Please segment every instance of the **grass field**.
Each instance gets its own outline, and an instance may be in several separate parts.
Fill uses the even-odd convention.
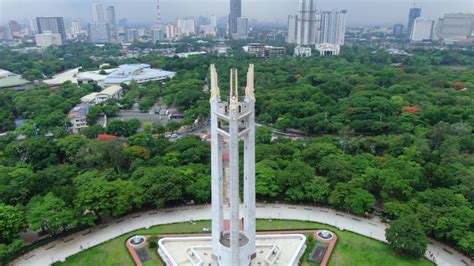
[[[299,221],[261,220],[257,220],[257,230],[280,230],[315,229],[328,229],[336,233],[338,237],[338,241],[331,257],[329,265],[353,266],[358,265],[371,265],[375,266],[384,265],[391,265],[401,266],[418,265],[416,266],[434,265],[426,259],[414,259],[401,256],[393,252],[387,244],[374,240],[346,231],[341,231],[329,226],[316,223]],[[135,265],[124,244],[126,240],[131,236],[140,234],[141,235],[175,233],[202,233],[202,229],[211,227],[210,221],[200,221],[193,223],[164,225],[158,226],[148,229],[144,229],[129,233],[92,248],[70,257],[63,263],[58,263],[54,265],[66,266],[71,265],[95,265],[99,264],[102,266]],[[153,259],[144,264],[145,266],[158,265],[162,265],[156,251],[148,250],[153,255]],[[306,254],[302,265],[317,265],[307,261]]]

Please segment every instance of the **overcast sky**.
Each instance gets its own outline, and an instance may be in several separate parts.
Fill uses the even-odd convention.
[[[413,6],[413,0],[318,0],[318,9],[348,9],[348,25],[387,25],[401,22],[406,24],[408,13],[408,9]],[[79,18],[84,24],[92,18],[91,4],[94,0],[0,0],[0,23],[5,24],[8,20],[13,19],[20,21],[38,16],[62,16],[66,18]],[[208,16],[214,14],[221,16],[227,16],[229,7],[229,0],[160,0],[162,17],[164,21],[171,21],[178,17],[203,15]],[[243,16],[267,22],[286,21],[288,15],[297,13],[298,0],[242,0],[243,10]],[[155,18],[155,12],[156,0],[95,0],[107,5],[114,5],[116,9],[116,15],[117,19],[126,17],[131,24],[151,24]],[[461,12],[470,13],[474,12],[474,0],[417,0],[417,5],[423,7],[422,16],[435,19],[442,17],[444,13]]]

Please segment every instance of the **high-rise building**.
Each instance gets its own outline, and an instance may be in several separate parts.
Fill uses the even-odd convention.
[[[297,22],[296,43],[299,45],[308,45],[315,44],[317,27],[318,27],[317,22],[317,13],[316,4],[317,0],[299,0],[299,14],[297,18]]]
[[[138,40],[139,38],[139,34],[137,29],[127,29],[127,35],[126,33],[127,38],[127,42],[134,42]]]
[[[235,34],[237,33],[237,18],[242,17],[242,15],[241,8],[242,10],[241,0],[230,0],[230,9],[228,27],[228,32],[231,37]]]
[[[196,32],[195,22],[193,18],[184,18],[182,19],[178,19],[177,21],[177,25],[178,31],[180,36],[187,36],[194,35]]]
[[[439,33],[441,38],[446,39],[456,39],[460,40],[469,38],[473,35],[474,31],[474,14],[458,13],[456,14],[445,14],[443,19],[438,22],[439,29],[437,30]]]
[[[61,35],[62,40],[63,44],[66,40],[66,32],[63,18],[61,17],[37,17],[36,20],[37,25],[39,34],[46,33],[46,32],[57,33]]]
[[[330,11],[326,11],[319,13],[317,23],[319,26],[316,30],[316,43],[327,43],[337,45],[343,45],[345,41],[346,15],[347,11],[343,10],[334,10]]]
[[[10,36],[15,37],[16,37],[20,36],[21,32],[21,28],[20,24],[16,21],[14,20],[10,20],[8,23],[8,27],[10,35]]]
[[[98,44],[103,44],[112,42],[111,41],[111,33],[109,24],[104,22],[93,22],[95,23],[90,23],[88,26],[88,33],[90,42]]]
[[[38,33],[38,28],[37,24],[36,19],[33,18],[29,20],[31,30],[33,34]]]
[[[111,42],[117,42],[117,26],[116,21],[115,10],[114,6],[108,6],[106,10],[107,16],[107,23],[108,23],[110,28]]]
[[[412,34],[410,39],[415,42],[426,41],[430,41],[433,39],[434,21],[434,20],[419,17],[419,18],[415,19],[413,27]]]
[[[413,7],[415,8],[411,8],[409,12],[409,17],[407,29],[407,34],[409,38],[410,36],[411,38],[414,25],[415,19],[420,17],[422,12],[421,8],[419,8]]]
[[[235,36],[236,37],[239,39],[247,39],[248,35],[249,28],[248,27],[248,18],[244,17],[241,17],[237,18],[237,32]]]
[[[168,40],[172,40],[176,38],[177,34],[177,30],[175,25],[173,24],[166,24],[164,29],[165,37]]]
[[[98,22],[100,23],[105,22],[104,11],[103,13],[103,8],[102,4],[96,2],[92,4],[93,18],[93,22]]]
[[[217,28],[217,16],[213,15],[210,17],[210,25],[213,27]]]
[[[61,35],[57,33],[45,32],[46,33],[36,34],[35,37],[36,46],[41,47],[58,46],[63,44]]]
[[[395,24],[393,27],[393,35],[400,36],[402,35],[404,30],[404,26],[401,24]]]
[[[72,21],[71,24],[71,32],[73,36],[77,36],[78,34],[82,32],[82,29],[80,21],[76,19],[77,20]]]
[[[297,33],[297,25],[298,16],[289,15],[288,20],[288,29],[287,42],[292,44],[296,44],[297,40],[296,31]]]

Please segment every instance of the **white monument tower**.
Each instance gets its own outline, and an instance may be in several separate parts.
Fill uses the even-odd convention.
[[[239,101],[238,89],[239,90],[237,69],[231,69],[230,91],[229,102],[221,100],[217,73],[214,65],[211,65],[211,139],[212,189],[212,251],[214,260],[220,265],[250,265],[251,260],[256,256],[255,184],[255,117],[254,108],[255,104],[254,87],[254,66],[250,65],[247,75],[247,84],[243,101]],[[240,202],[239,145],[241,139],[244,143],[243,194],[243,229],[241,225],[241,217],[239,211]],[[228,198],[230,213],[228,230],[224,229],[225,195],[225,188],[224,184],[228,184],[230,188]],[[224,146],[228,147],[228,166],[225,165],[223,154]]]
[[[200,266],[206,265],[233,266],[265,265],[270,266],[282,265],[297,266],[306,247],[306,237],[301,234],[256,234],[256,221],[255,174],[255,106],[254,83],[254,66],[250,65],[247,75],[247,84],[243,99],[239,100],[238,74],[236,69],[231,70],[229,101],[223,101],[221,98],[216,69],[212,64],[210,73],[211,93],[210,101],[211,111],[211,125],[212,213],[212,236],[176,236],[164,237],[158,241],[158,252],[167,266],[179,266],[183,265]],[[243,139],[243,174],[239,174],[239,143]],[[243,205],[240,199],[240,180],[243,180]]]

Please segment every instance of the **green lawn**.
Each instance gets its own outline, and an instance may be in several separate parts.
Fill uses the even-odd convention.
[[[376,266],[383,265],[398,265],[402,266],[409,265],[434,265],[426,259],[413,259],[400,256],[393,252],[387,244],[361,236],[351,232],[341,231],[329,226],[316,223],[298,221],[262,220],[257,220],[257,230],[314,229],[328,229],[334,232],[338,235],[338,241],[331,257],[329,265],[372,265]],[[63,263],[58,263],[54,265],[95,265],[99,263],[103,266],[122,265],[133,265],[132,259],[124,245],[126,239],[133,235],[142,234],[142,235],[172,233],[202,233],[202,229],[211,227],[210,221],[200,221],[193,224],[189,223],[181,224],[162,225],[147,229],[142,229],[119,237],[70,257]],[[153,260],[147,262],[143,265],[162,265],[156,251],[149,250],[153,256]],[[305,261],[302,265],[316,265],[311,264],[306,261],[307,256],[305,255]]]

